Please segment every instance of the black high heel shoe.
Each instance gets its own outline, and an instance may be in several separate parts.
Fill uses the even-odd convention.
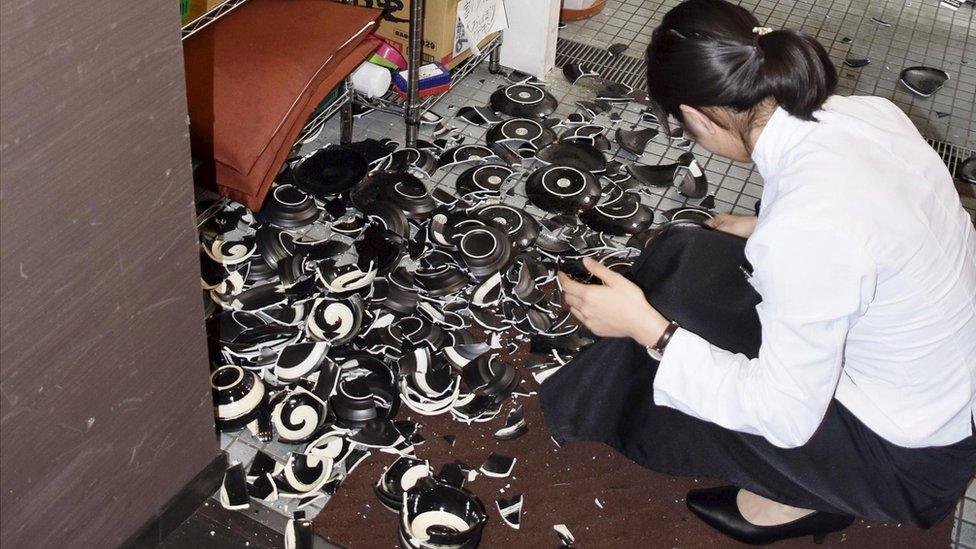
[[[855,519],[851,516],[819,511],[783,524],[771,526],[761,526],[750,523],[740,513],[737,503],[737,495],[740,489],[734,486],[725,486],[707,489],[693,490],[687,494],[686,505],[692,512],[711,527],[740,542],[755,545],[763,545],[786,539],[812,535],[815,543],[822,543],[827,534],[840,531],[848,527]]]

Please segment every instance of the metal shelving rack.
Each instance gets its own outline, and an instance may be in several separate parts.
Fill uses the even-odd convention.
[[[247,0],[228,0],[216,6],[193,21],[182,27],[182,40],[184,40],[196,32],[243,4]]]
[[[502,38],[500,35],[482,47],[479,55],[468,58],[451,70],[451,88],[457,85],[471,74],[482,63],[488,59],[490,72],[497,73],[500,68],[498,60]],[[411,108],[410,102],[391,89],[383,96],[370,99],[356,93],[357,100],[381,111],[403,115],[408,121]],[[413,107],[419,117],[434,107],[446,94],[447,92],[416,99]],[[415,145],[415,138],[411,144],[410,127],[408,123],[407,147]]]

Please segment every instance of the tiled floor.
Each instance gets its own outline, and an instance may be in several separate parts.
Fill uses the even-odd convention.
[[[870,57],[873,64],[860,70],[842,69],[842,91],[888,96],[907,111],[925,136],[942,139],[964,147],[976,147],[973,95],[976,91],[976,35],[972,9],[965,5],[955,13],[939,7],[936,0],[897,2],[872,2],[860,0],[833,0],[819,3],[778,0],[743,0],[742,4],[754,10],[767,25],[797,27],[820,36],[838,65],[847,54]],[[630,44],[627,54],[641,57],[653,26],[677,0],[610,0],[604,12],[589,20],[567,25],[561,36],[602,47],[619,42]],[[762,181],[752,166],[714,158],[693,147],[711,183],[718,212],[751,213],[762,190]],[[483,66],[446,96],[434,110],[448,119],[468,143],[481,142],[485,129],[452,117],[463,105],[487,105],[490,93],[505,80],[502,76],[490,75]],[[954,77],[932,100],[920,100],[897,88],[897,74],[904,64],[926,63],[944,67]],[[277,442],[264,444],[246,432],[221,436],[221,445],[235,461],[243,462],[246,468],[259,448],[283,461],[294,447]],[[403,140],[403,122],[398,116],[373,112],[356,121],[355,140],[370,137]],[[575,100],[593,98],[595,88],[587,88],[584,82],[571,87],[557,70],[549,77],[549,89],[561,103],[555,115],[564,117],[576,110]],[[952,541],[960,547],[976,547],[976,482],[960,507]],[[658,135],[638,161],[647,165],[674,161],[684,150],[671,146],[667,138]],[[672,187],[643,194],[642,201],[659,213],[687,203]],[[337,120],[331,120],[318,139],[302,148],[304,153],[338,141]],[[524,172],[515,186],[515,195],[506,199],[536,215],[542,215],[524,197]],[[464,168],[438,171],[429,182],[453,188],[455,178]],[[618,124],[628,129],[639,120],[639,106],[627,105],[621,112]],[[271,506],[286,515],[294,511],[294,501],[280,500]],[[892,23],[890,29],[869,21],[873,15]],[[626,164],[637,160],[623,151],[616,158]],[[330,230],[321,224],[309,229],[327,237]],[[605,113],[596,121],[613,129],[614,124]],[[319,502],[306,510],[314,516],[324,503]],[[429,126],[422,130],[422,138],[432,139]],[[850,46],[840,42],[845,35],[854,39]],[[944,117],[935,114],[936,110],[950,113]]]

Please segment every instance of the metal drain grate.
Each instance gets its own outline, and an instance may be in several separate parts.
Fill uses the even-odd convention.
[[[643,58],[624,55],[613,56],[606,49],[562,38],[558,38],[555,65],[560,68],[570,62],[577,62],[584,63],[595,69],[604,79],[629,85],[635,89],[646,91],[646,62]]]
[[[958,146],[947,142],[929,138],[925,139],[941,157],[946,164],[951,174],[955,175],[957,166],[967,159],[976,155],[976,150]]]

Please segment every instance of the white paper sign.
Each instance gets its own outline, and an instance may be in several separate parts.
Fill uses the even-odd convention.
[[[458,0],[458,29],[456,33],[455,48],[455,55],[463,51],[464,46],[469,47],[474,55],[480,54],[478,44],[486,37],[495,32],[505,29],[508,25],[503,2],[502,0]],[[467,44],[462,44],[461,34],[465,36]]]

